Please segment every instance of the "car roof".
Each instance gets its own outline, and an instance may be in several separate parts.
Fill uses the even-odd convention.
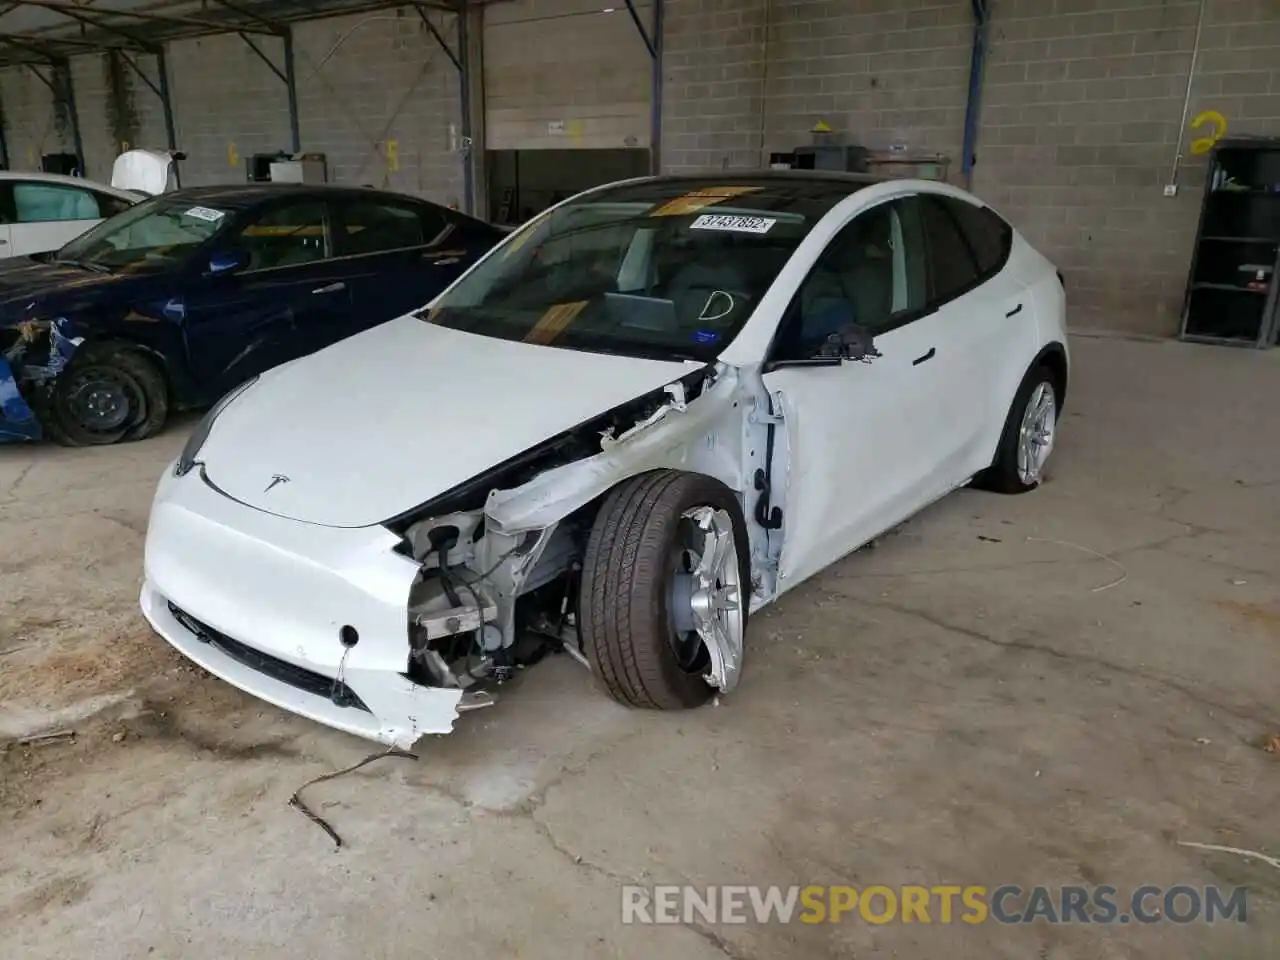
[[[325,184],[267,183],[226,184],[188,187],[160,195],[164,199],[205,203],[225,207],[242,209],[282,197],[299,196],[315,196],[323,198],[336,198],[341,197],[394,199],[435,206],[441,206],[421,197],[364,187],[350,187]]]
[[[26,171],[2,170],[0,174],[0,181],[20,181],[48,183],[103,191],[119,197],[137,201],[141,195],[135,192],[116,187],[97,181],[84,178],[38,171]]]
[[[742,170],[736,171],[665,175],[636,178],[601,186],[580,195],[574,203],[641,203],[662,204],[665,215],[706,212],[715,200],[705,200],[707,196],[741,198],[731,203],[762,212],[791,212],[814,222],[838,203],[859,190],[886,181],[884,177],[835,171],[789,170]]]

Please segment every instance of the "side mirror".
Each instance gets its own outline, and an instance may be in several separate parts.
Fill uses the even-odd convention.
[[[210,257],[207,274],[211,276],[232,273],[243,269],[248,266],[249,260],[247,251],[231,249],[216,252]]]
[[[818,359],[835,359],[869,363],[882,355],[876,348],[871,333],[857,324],[850,323],[843,326],[836,332],[829,335],[817,354]]]

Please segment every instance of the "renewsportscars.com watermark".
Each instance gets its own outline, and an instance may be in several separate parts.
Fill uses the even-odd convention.
[[[715,885],[702,887],[675,885],[625,885],[622,889],[622,923],[627,924],[747,924],[790,923],[817,924],[846,922],[924,924],[1125,924],[1247,922],[1247,888],[1239,887],[1226,891],[1216,886],[1140,886],[1123,895],[1115,886],[1002,886],[916,885],[855,887],[842,885],[775,886]]]

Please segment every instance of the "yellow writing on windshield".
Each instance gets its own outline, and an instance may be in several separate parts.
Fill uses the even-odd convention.
[[[712,186],[693,191],[664,202],[649,212],[649,216],[677,216],[695,212],[704,208],[742,195],[759,191],[759,186],[738,185],[734,186]]]
[[[555,340],[587,305],[587,300],[553,305],[547,310],[524,338],[525,343],[549,344]]]

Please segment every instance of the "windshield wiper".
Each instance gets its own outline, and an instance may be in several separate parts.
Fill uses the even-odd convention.
[[[54,263],[63,264],[97,273],[108,273],[112,272],[110,268],[102,264],[89,261],[78,260],[69,258],[55,258]]]
[[[690,353],[669,348],[664,345],[629,343],[624,346],[594,344],[571,344],[554,341],[547,346],[584,352],[588,352],[642,359],[677,362],[685,361],[704,362],[703,358]]]

